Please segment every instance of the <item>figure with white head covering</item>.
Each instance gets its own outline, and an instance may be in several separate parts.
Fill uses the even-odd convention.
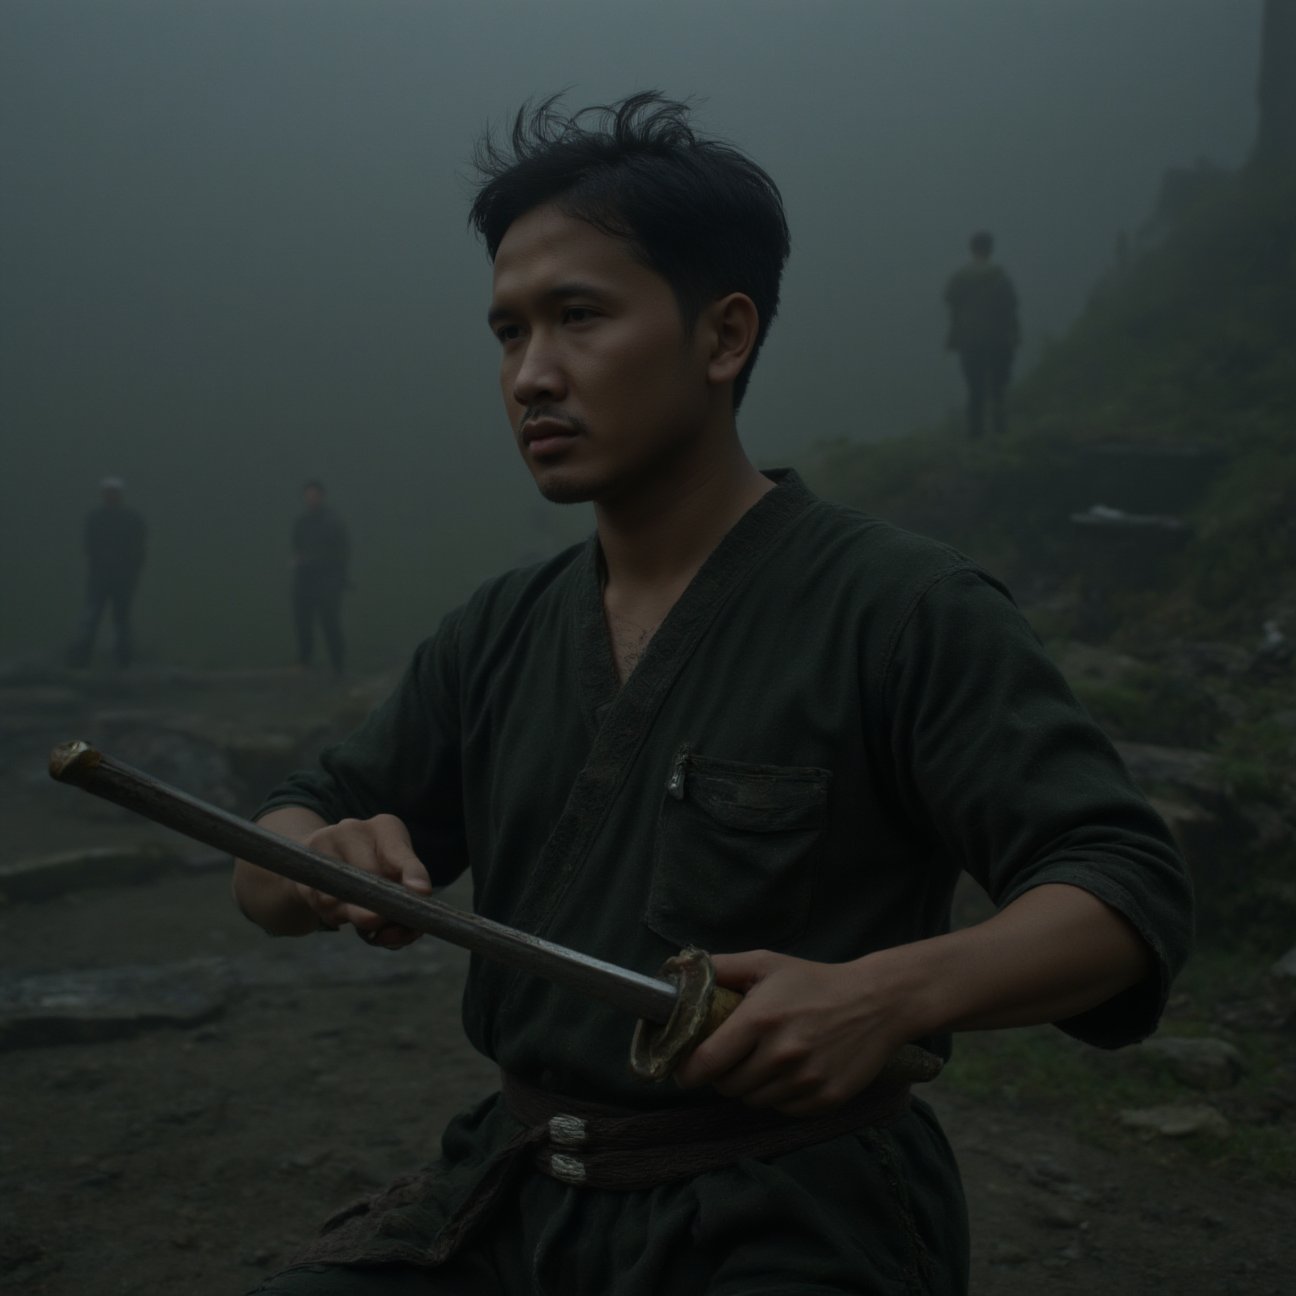
[[[90,665],[97,628],[105,610],[109,610],[114,630],[113,659],[119,667],[129,666],[133,655],[133,641],[130,622],[131,605],[146,555],[147,527],[140,514],[125,504],[125,484],[121,477],[109,475],[100,481],[101,504],[88,514],[82,537],[87,566],[86,600],[78,633],[69,653],[69,665],[82,668]]]

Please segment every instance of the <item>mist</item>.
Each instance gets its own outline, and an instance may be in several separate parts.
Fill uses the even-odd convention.
[[[80,526],[103,474],[120,474],[151,529],[150,559],[135,607],[144,658],[201,665],[278,665],[290,660],[288,533],[306,477],[322,477],[355,538],[354,583],[345,613],[357,667],[394,663],[484,576],[572,541],[590,527],[588,510],[544,505],[514,449],[496,392],[496,347],[484,323],[491,269],[466,224],[473,141],[529,98],[566,89],[570,105],[607,101],[646,87],[695,100],[699,124],[744,148],[782,187],[794,239],[781,308],[739,420],[751,453],[764,464],[793,462],[820,439],[890,437],[943,418],[960,398],[957,368],[942,348],[941,286],[975,227],[990,227],[1023,299],[1022,371],[1076,315],[1123,232],[1134,238],[1168,165],[1238,165],[1254,136],[1259,0],[982,0],[653,3],[469,0],[207,0],[29,0],[7,4],[0,19],[0,331],[0,397],[6,449],[0,492],[7,558],[0,572],[0,659],[61,657],[81,602]]]

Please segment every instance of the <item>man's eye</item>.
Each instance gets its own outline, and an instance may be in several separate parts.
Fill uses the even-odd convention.
[[[499,325],[495,330],[495,334],[498,340],[502,344],[507,344],[518,339],[521,335],[521,330],[519,326],[514,324]]]
[[[564,322],[577,324],[587,322],[595,317],[595,313],[592,308],[576,306],[564,308],[563,315]]]

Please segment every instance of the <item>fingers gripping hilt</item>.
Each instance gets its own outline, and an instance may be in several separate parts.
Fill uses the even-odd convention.
[[[676,984],[678,1000],[669,1020],[663,1024],[642,1020],[637,1023],[631,1044],[630,1069],[640,1079],[658,1082],[668,1078],[693,1049],[717,1029],[741,1003],[743,996],[716,983],[714,966],[707,951],[689,946],[663,964],[657,975]],[[905,1044],[885,1063],[878,1077],[898,1082],[919,1083],[934,1079],[943,1067],[943,1059],[918,1045]]]

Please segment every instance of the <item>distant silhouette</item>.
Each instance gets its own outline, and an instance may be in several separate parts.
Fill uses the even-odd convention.
[[[341,598],[348,585],[350,546],[346,527],[336,512],[325,503],[325,491],[321,482],[312,480],[304,488],[305,510],[295,522],[292,532],[293,605],[299,664],[304,667],[310,665],[313,654],[315,620],[319,622],[333,669],[339,673],[344,669],[345,647],[340,618]]]
[[[124,483],[119,477],[105,477],[100,484],[102,503],[87,515],[83,535],[83,545],[87,563],[87,587],[86,600],[77,636],[68,654],[69,665],[80,668],[90,665],[98,624],[106,608],[110,610],[114,633],[113,656],[117,666],[129,666],[133,655],[133,641],[130,623],[131,604],[145,559],[147,527],[141,516],[124,503]]]
[[[993,237],[984,231],[973,234],[969,244],[972,259],[950,277],[943,296],[950,312],[946,346],[959,354],[968,391],[967,422],[969,436],[976,438],[983,434],[988,408],[992,430],[999,434],[1006,430],[1006,395],[1019,334],[1016,291],[1008,275],[992,261]]]

